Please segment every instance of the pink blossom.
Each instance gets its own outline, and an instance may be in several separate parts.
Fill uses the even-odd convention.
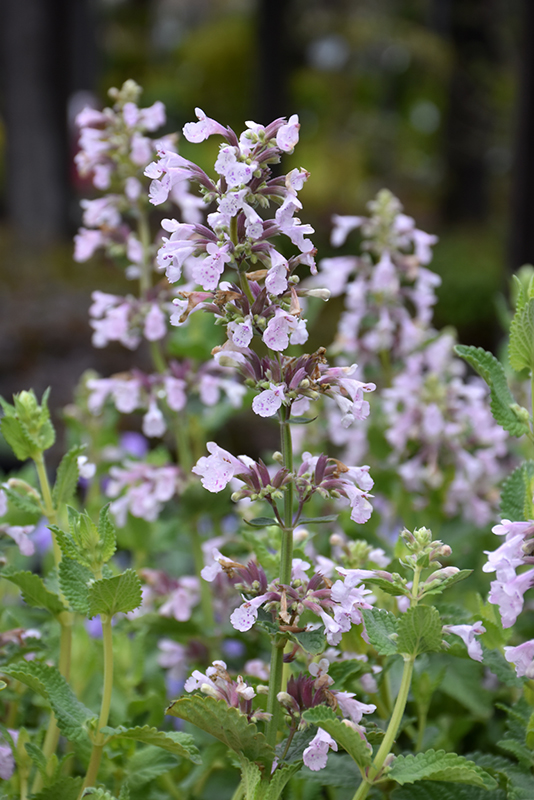
[[[139,123],[146,131],[154,131],[166,123],[166,113],[164,104],[160,101],[156,101],[152,106],[139,110]]]
[[[501,616],[503,627],[507,628],[512,626],[516,620],[523,607],[524,599],[524,593],[534,585],[534,569],[525,572],[517,576],[512,580],[502,582],[498,580],[491,583],[491,590],[488,598],[490,602],[498,605]]]
[[[147,438],[160,437],[164,434],[167,428],[163,414],[156,404],[155,400],[151,400],[149,406],[148,412],[144,415],[142,427],[143,433]]]
[[[218,289],[219,280],[225,269],[225,264],[232,260],[232,255],[229,253],[230,245],[226,244],[220,247],[215,243],[211,242],[206,245],[207,257],[196,264],[193,270],[193,276],[196,282],[200,284],[204,290],[209,291]]]
[[[187,397],[185,391],[186,387],[186,383],[183,379],[175,378],[171,376],[164,376],[164,382],[167,404],[174,411],[179,411],[183,409],[187,402]]]
[[[510,663],[514,664],[516,668],[516,673],[518,677],[525,676],[530,679],[534,678],[534,640],[529,640],[516,647],[512,647],[508,646],[504,647],[504,652],[506,660]]]
[[[164,617],[170,617],[182,622],[189,620],[193,609],[197,604],[199,600],[199,580],[195,577],[185,577],[180,579],[178,588],[174,589],[165,603],[159,609],[159,614]]]
[[[157,303],[152,303],[148,312],[145,318],[144,329],[145,338],[150,341],[155,341],[164,338],[167,332],[166,317],[160,307]]]
[[[0,525],[0,532],[6,535],[12,539],[18,547],[21,554],[25,556],[32,556],[35,551],[35,547],[29,536],[35,529],[34,525],[21,526],[17,525]]]
[[[232,626],[237,630],[243,632],[250,630],[253,626],[257,619],[259,607],[270,598],[270,593],[266,593],[258,596],[251,600],[246,601],[231,614],[230,619]]]
[[[141,166],[145,166],[151,159],[153,155],[153,144],[152,140],[138,132],[136,132],[132,135],[131,144],[130,157],[134,164]]]
[[[86,261],[92,257],[95,251],[100,247],[104,245],[106,240],[103,234],[100,230],[92,230],[84,228],[80,228],[74,239],[75,245],[74,260],[80,263]]]
[[[204,141],[212,135],[217,134],[226,137],[227,133],[226,129],[216,121],[207,117],[201,108],[195,108],[195,113],[199,122],[194,122],[186,123],[183,128],[183,134],[186,139],[193,143],[198,143]]]
[[[464,624],[462,625],[447,625],[443,627],[443,632],[455,634],[460,637],[466,645],[470,658],[481,662],[483,659],[482,646],[474,637],[482,634],[487,631],[479,620],[471,625]]]
[[[0,733],[0,778],[7,781],[12,777],[15,771],[15,762],[12,747]],[[12,740],[14,745],[16,745],[19,733],[18,730],[8,729],[8,732]]]
[[[288,271],[288,262],[278,251],[273,248],[270,252],[271,266],[265,280],[265,285],[269,293],[277,296],[282,294],[288,287],[287,275]]]
[[[273,416],[279,409],[283,403],[285,395],[285,384],[276,385],[271,383],[269,389],[262,392],[254,398],[252,405],[253,411],[260,416],[265,417]]]
[[[225,450],[221,448],[214,442],[208,442],[206,446],[211,456],[205,457],[201,457],[191,471],[201,477],[202,486],[212,492],[218,492],[225,488],[228,483],[235,475],[245,471],[246,468],[243,462],[235,457]]]
[[[292,152],[299,140],[299,131],[300,125],[298,115],[292,115],[286,124],[282,125],[277,132],[276,139],[277,146],[284,152]]]
[[[312,771],[318,771],[324,768],[327,763],[329,749],[336,751],[338,750],[337,742],[325,731],[319,727],[317,734],[303,752],[303,760],[305,765]]]
[[[335,691],[335,697],[339,707],[343,715],[350,718],[356,724],[361,721],[363,714],[368,714],[373,713],[376,709],[376,705],[363,703],[354,699],[356,694],[348,692]]]
[[[301,320],[278,307],[275,312],[275,316],[270,319],[263,334],[263,340],[268,347],[276,351],[284,351],[290,344],[302,344],[307,340],[308,336],[304,320]]]
[[[227,335],[231,342],[238,347],[245,348],[249,345],[253,337],[253,322],[251,314],[246,316],[242,323],[236,321],[230,322],[227,326]]]

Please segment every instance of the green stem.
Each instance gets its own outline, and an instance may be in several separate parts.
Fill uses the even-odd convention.
[[[364,800],[370,789],[373,781],[380,772],[390,752],[398,732],[406,706],[414,667],[415,655],[410,655],[405,658],[401,684],[392,715],[385,736],[369,770],[369,774],[368,779],[362,781],[352,800]]]
[[[282,688],[283,668],[283,655],[286,638],[277,636],[273,642],[271,652],[271,667],[267,705],[267,712],[272,715],[266,729],[266,736],[269,743],[274,746],[276,741],[281,710],[277,697]],[[281,531],[282,537],[280,563],[280,583],[288,585],[291,580],[293,541],[293,485],[291,481],[286,488],[284,496],[284,526]],[[283,464],[291,474],[293,470],[293,454],[289,419],[290,413],[290,407],[282,407],[280,420],[281,448],[283,459]]]
[[[241,800],[244,794],[244,786],[242,782],[240,782],[237,787],[233,795],[232,796],[231,800]]]
[[[190,538],[195,567],[195,571],[200,583],[201,605],[205,634],[211,636],[213,632],[215,624],[213,609],[211,590],[209,584],[201,577],[200,573],[204,566],[204,559],[201,544],[200,536],[196,529],[196,525],[192,525],[190,533]]]
[[[151,356],[154,367],[156,371],[162,374],[166,372],[167,368],[167,364],[164,356],[162,353],[159,341],[151,341],[150,346]]]
[[[150,230],[146,211],[139,211],[138,226],[138,231],[139,239],[143,249],[143,257],[141,265],[141,271],[139,279],[140,292],[142,296],[146,294],[151,287],[152,276],[151,273],[151,266],[149,257],[150,245]]]
[[[188,422],[186,413],[178,413],[175,414],[176,418],[175,430],[177,453],[178,461],[180,466],[186,475],[189,476],[193,465],[193,460],[190,443],[189,430]]]
[[[106,739],[105,735],[100,731],[108,724],[113,685],[113,656],[112,617],[107,615],[101,615],[103,638],[104,670],[102,702],[97,731],[95,736],[90,760],[86,776],[79,796],[80,800],[86,788],[95,786],[98,774],[102,754]]]

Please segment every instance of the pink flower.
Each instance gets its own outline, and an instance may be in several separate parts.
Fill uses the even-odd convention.
[[[150,341],[155,341],[164,338],[167,332],[166,321],[166,317],[158,304],[152,303],[148,312],[145,318],[144,329],[145,338]]]
[[[305,765],[312,771],[318,771],[324,768],[327,763],[329,748],[337,752],[338,746],[335,740],[323,729],[319,728],[317,734],[307,747],[303,752],[303,760]]]
[[[193,270],[193,276],[196,282],[200,284],[204,290],[210,291],[218,289],[219,280],[225,269],[225,264],[232,260],[231,254],[229,253],[230,245],[226,244],[220,247],[216,243],[211,242],[207,244],[206,249],[208,256],[196,264]]]
[[[186,123],[183,128],[183,134],[186,139],[193,143],[199,143],[210,137],[211,135],[218,134],[226,138],[227,131],[224,127],[214,120],[207,117],[201,108],[195,108],[195,113],[199,122],[194,122]]]
[[[13,776],[15,769],[15,761],[11,745],[10,746],[2,735],[0,746],[0,778],[7,781]],[[16,745],[19,731],[8,729],[8,732],[11,737],[14,745]]]
[[[265,285],[269,293],[277,296],[282,294],[288,287],[287,275],[288,271],[288,262],[277,250],[273,249],[270,251],[271,265],[265,280]]]
[[[376,709],[376,705],[363,703],[354,699],[356,694],[347,692],[335,691],[335,697],[340,710],[345,717],[349,717],[356,724],[361,721],[363,714],[373,713]]]
[[[158,438],[164,435],[167,428],[164,417],[161,411],[158,407],[155,400],[151,400],[147,413],[144,415],[142,427],[143,433],[147,438]]]
[[[227,326],[227,334],[229,339],[236,347],[245,348],[249,345],[253,337],[253,324],[252,315],[247,315],[247,316],[242,323],[236,322],[230,322]]]
[[[275,312],[275,316],[270,319],[263,334],[263,340],[270,349],[278,351],[284,351],[290,344],[302,344],[307,341],[308,335],[304,320],[301,320],[278,307]]]
[[[534,678],[534,640],[529,640],[518,646],[514,647],[504,647],[505,657],[508,662],[514,664],[516,668],[516,673],[518,677],[525,676],[530,679]]]
[[[487,631],[479,620],[471,625],[464,624],[462,625],[447,625],[443,627],[443,632],[455,634],[460,637],[467,647],[468,653],[471,659],[482,662],[483,656],[481,644],[474,637],[482,634]]]
[[[244,462],[235,457],[225,450],[221,448],[214,442],[208,442],[206,446],[211,456],[205,457],[201,457],[191,471],[201,477],[202,485],[209,491],[214,492],[218,492],[225,488],[232,478],[237,474],[246,471],[246,467]]]
[[[0,525],[0,532],[11,538],[17,545],[21,554],[25,556],[30,556],[34,554],[35,550],[34,544],[29,537],[29,534],[33,532],[35,528],[35,525],[22,526]]]
[[[282,405],[285,397],[284,384],[276,385],[271,383],[269,389],[262,392],[254,398],[252,405],[253,411],[260,416],[265,417],[273,416],[279,409]]]
[[[244,603],[240,606],[231,614],[230,619],[232,626],[237,630],[243,632],[250,630],[253,626],[257,619],[259,607],[270,598],[270,593],[266,593]]]
[[[491,583],[491,590],[488,598],[490,602],[499,605],[499,609],[501,616],[503,627],[507,628],[512,626],[516,620],[523,607],[524,599],[524,593],[534,585],[534,568],[517,576],[512,580],[502,582],[498,580]]]
[[[298,115],[292,115],[287,123],[281,126],[278,131],[276,137],[277,146],[284,152],[292,152],[299,140],[299,131],[300,125]]]
[[[80,228],[77,234],[74,238],[75,245],[74,260],[80,263],[86,261],[92,257],[95,251],[105,243],[105,238],[100,230],[91,230],[84,228]]]

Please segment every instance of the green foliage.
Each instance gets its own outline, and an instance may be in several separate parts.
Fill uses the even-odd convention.
[[[141,583],[135,571],[129,569],[120,575],[95,581],[91,584],[88,591],[89,617],[104,614],[111,616],[117,613],[128,613],[139,607],[142,600]]]
[[[364,673],[368,672],[371,668],[364,662],[353,659],[346,660],[332,663],[329,668],[328,673],[332,679],[336,690],[344,690],[350,680],[355,678]]]
[[[56,782],[34,796],[33,800],[77,800],[78,796],[80,792],[83,780],[81,777],[75,777],[63,776]]]
[[[488,795],[487,790],[473,787],[468,788],[458,784],[452,784],[430,781],[426,781],[423,783],[396,789],[391,796],[391,800],[507,800],[505,793],[501,791],[495,791]]]
[[[64,554],[59,566],[59,585],[64,596],[73,610],[87,616],[89,612],[89,584],[93,579],[93,575],[88,568]]]
[[[326,638],[324,632],[324,626],[322,626],[316,630],[299,632],[291,634],[290,637],[293,641],[297,642],[304,650],[312,655],[318,655],[324,651],[326,644]]]
[[[116,533],[109,510],[109,504],[101,510],[98,525],[95,525],[87,513],[81,513],[68,506],[69,530],[68,534],[57,526],[49,526],[55,535],[63,555],[75,561],[88,568],[94,575],[98,575],[106,563],[112,556],[116,548]]]
[[[313,771],[304,766],[298,776],[298,778],[307,784],[317,782],[322,786],[347,787],[351,787],[351,796],[361,781],[361,774],[359,769],[353,759],[347,753],[338,753],[330,752],[326,767],[319,771]]]
[[[43,514],[42,500],[36,490],[23,481],[17,480],[16,487],[5,484],[1,487],[9,501],[17,510],[21,511],[29,517],[28,523],[36,522]]]
[[[86,446],[75,446],[68,451],[63,457],[60,463],[57,471],[56,478],[52,493],[52,497],[55,508],[59,508],[62,504],[69,502],[74,494],[79,478],[78,457],[82,455]]]
[[[20,661],[11,665],[2,667],[3,673],[19,681],[48,700],[56,717],[58,726],[62,734],[71,741],[78,742],[83,742],[87,740],[87,724],[96,717],[93,713],[79,701],[70,686],[56,668],[37,661]]]
[[[420,653],[438,651],[442,649],[442,624],[438,611],[434,607],[419,605],[409,609],[400,617],[398,625],[398,633],[397,648],[400,653],[416,656]]]
[[[509,389],[504,370],[500,362],[489,352],[473,346],[458,345],[454,348],[456,353],[467,361],[481,376],[489,386],[491,398],[491,410],[495,420],[506,430],[514,436],[519,437],[529,432],[528,419],[528,411],[526,419],[519,409]]]
[[[532,372],[534,365],[534,299],[522,297],[519,302],[513,319],[510,327],[509,350],[509,355],[510,363],[513,369],[519,372],[526,368]]]
[[[304,712],[302,717],[308,722],[317,725],[323,729],[332,736],[335,740],[353,759],[362,769],[371,764],[372,754],[366,744],[357,732],[353,728],[341,721],[329,707],[325,706],[317,706]]]
[[[117,739],[128,739],[159,747],[171,753],[176,756],[185,758],[196,764],[202,763],[198,750],[191,735],[181,732],[174,731],[168,732],[161,731],[148,725],[141,727],[126,728],[121,726],[117,728],[105,727],[102,731],[110,741]]]
[[[398,620],[392,613],[382,609],[373,608],[371,609],[364,609],[362,612],[368,637],[371,644],[380,655],[392,655],[398,652],[396,643]]]
[[[147,746],[136,751],[128,760],[128,775],[127,782],[130,788],[136,788],[156,780],[159,776],[164,774],[178,765],[178,759],[174,755],[155,746]]]
[[[5,414],[0,422],[0,430],[18,459],[23,461],[29,458],[38,458],[43,452],[51,447],[55,440],[55,431],[51,422],[47,404],[49,389],[43,394],[41,405],[38,404],[37,399],[33,390],[21,392],[13,397],[13,406],[0,397],[0,402]]]
[[[459,755],[442,751],[429,750],[416,755],[398,756],[387,774],[389,778],[400,784],[411,783],[425,779],[458,783],[465,783],[487,789],[496,788],[496,781],[486,772],[474,763]]]
[[[166,713],[188,721],[223,742],[231,749],[248,760],[270,767],[275,755],[274,751],[267,741],[263,734],[258,732],[256,725],[248,722],[247,718],[236,709],[227,706],[225,702],[208,696],[193,695],[181,698],[169,706]]]
[[[504,483],[502,489],[500,506],[502,518],[514,521],[523,521],[532,519],[533,515],[533,508],[532,499],[534,487],[534,461],[526,461],[514,470]]]
[[[472,574],[473,570],[469,569],[463,569],[454,574],[449,576],[444,579],[439,579],[423,585],[424,597],[441,594],[445,590],[449,588],[453,585],[467,578]]]
[[[42,579],[37,575],[29,571],[18,571],[8,567],[1,572],[1,576],[19,587],[23,598],[26,603],[32,607],[44,609],[48,611],[55,616],[66,610],[59,597],[46,588]]]

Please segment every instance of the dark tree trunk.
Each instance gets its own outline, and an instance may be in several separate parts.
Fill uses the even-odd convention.
[[[68,139],[67,106],[69,95],[75,88],[89,88],[88,72],[94,72],[94,68],[83,65],[92,62],[88,52],[94,52],[88,0],[3,0],[0,25],[3,83],[2,89],[7,138],[7,150],[5,212],[17,235],[28,245],[45,245],[67,233],[69,217],[69,164],[72,154]]]
[[[495,0],[448,0],[438,4],[440,28],[448,27],[448,37],[452,47],[453,66],[449,91],[449,105],[445,129],[444,150],[446,177],[443,207],[444,218],[449,222],[482,222],[486,220],[489,212],[489,175],[487,154],[492,142],[491,78],[500,52],[497,44],[498,10]]]
[[[522,5],[520,67],[516,137],[515,148],[511,207],[512,217],[510,225],[510,266],[513,271],[525,263],[534,263],[534,3],[530,0],[523,0]]]

